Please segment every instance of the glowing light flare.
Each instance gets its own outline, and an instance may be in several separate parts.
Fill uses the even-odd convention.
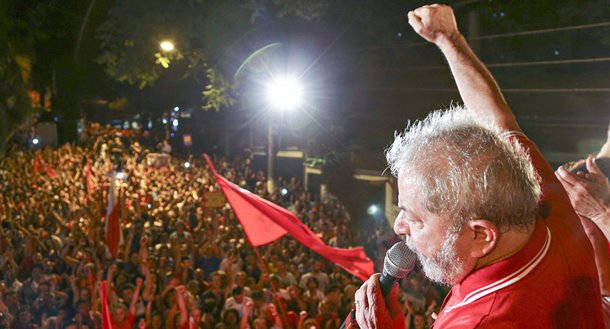
[[[190,162],[186,161],[188,162],[184,162],[184,166],[185,168],[189,168],[191,166]]]
[[[32,144],[37,145],[39,144],[39,140],[38,138],[34,138],[33,140],[32,138]]]
[[[172,51],[176,48],[175,47],[173,42],[168,40],[163,40],[165,41],[160,42],[159,47],[160,45],[161,50],[168,52]]]
[[[287,195],[288,194],[288,190],[285,188],[284,187],[281,191],[282,196],[283,195]]]
[[[379,213],[379,207],[376,205],[372,205],[368,207],[367,211],[368,215],[373,216]]]
[[[273,78],[267,86],[267,99],[273,108],[279,110],[291,110],[300,105],[303,99],[303,89],[299,81],[296,77],[286,76],[284,77],[279,77]]]

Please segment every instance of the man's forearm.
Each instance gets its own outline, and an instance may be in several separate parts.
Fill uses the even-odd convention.
[[[471,49],[464,37],[459,32],[451,36],[442,36],[437,40],[436,44],[447,59],[461,96],[467,108],[476,113],[487,117],[494,121],[501,128],[507,130],[520,130],[512,111],[506,102],[496,82],[491,74]]]

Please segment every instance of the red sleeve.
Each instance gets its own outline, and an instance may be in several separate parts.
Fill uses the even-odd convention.
[[[521,132],[508,132],[504,135],[512,143],[518,143],[529,156],[539,178],[542,191],[540,203],[541,209],[541,216],[545,219],[548,226],[561,226],[582,231],[582,226],[578,217],[571,205],[568,196],[563,187],[555,175],[554,171],[550,165],[542,155],[540,151],[534,143]]]

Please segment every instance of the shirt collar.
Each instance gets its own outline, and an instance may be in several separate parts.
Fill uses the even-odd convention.
[[[550,245],[551,239],[551,234],[543,220],[537,220],[535,228],[533,233],[525,247],[512,256],[508,258],[473,271],[460,283],[453,286],[452,291],[452,298],[454,302],[447,305],[447,312],[452,309],[474,301],[488,294],[495,292],[520,280],[536,267],[546,254]]]

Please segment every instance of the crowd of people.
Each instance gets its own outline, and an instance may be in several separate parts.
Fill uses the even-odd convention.
[[[333,264],[304,247],[288,236],[268,245],[259,247],[260,258],[249,244],[228,203],[212,206],[206,203],[206,193],[220,191],[212,175],[199,156],[179,159],[169,156],[163,165],[146,161],[150,150],[133,134],[113,128],[92,125],[85,143],[35,151],[15,150],[0,159],[0,274],[0,328],[28,329],[33,328],[102,328],[102,306],[108,306],[113,328],[337,328],[353,306],[354,293],[361,282]],[[232,160],[213,158],[218,172],[231,181],[290,210],[329,245],[346,248],[371,239],[371,235],[353,232],[349,215],[339,201],[331,197],[323,200],[307,192],[297,178],[278,178],[278,192],[268,194],[264,172],[252,170],[250,159],[246,157]],[[418,272],[402,282],[401,299],[407,321],[421,329],[444,296],[444,291],[434,286]],[[117,185],[122,238],[116,258],[112,256],[105,243],[105,227],[108,187],[119,171],[122,177]],[[378,265],[382,263],[389,227],[380,225],[371,243],[381,251],[371,256]]]

